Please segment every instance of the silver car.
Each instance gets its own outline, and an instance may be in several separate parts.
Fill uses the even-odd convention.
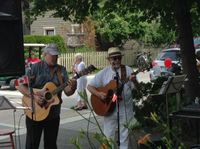
[[[168,48],[170,49],[165,49],[161,51],[156,58],[152,63],[152,68],[150,70],[150,80],[153,81],[157,79],[158,77],[165,76],[169,76],[173,74],[173,72],[169,71],[169,68],[166,68],[165,63],[164,65],[164,61],[168,58],[171,59],[172,64],[175,64],[180,65],[180,48]]]

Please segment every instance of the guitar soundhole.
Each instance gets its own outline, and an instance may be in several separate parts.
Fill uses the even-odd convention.
[[[50,100],[52,98],[52,94],[49,92],[45,92],[45,95],[44,96],[46,100]]]

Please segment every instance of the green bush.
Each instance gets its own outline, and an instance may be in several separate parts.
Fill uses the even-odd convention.
[[[66,47],[64,41],[62,37],[58,35],[54,36],[50,36],[36,35],[24,35],[24,43],[40,43],[45,44],[52,43],[56,43],[58,47],[62,53],[66,52]]]

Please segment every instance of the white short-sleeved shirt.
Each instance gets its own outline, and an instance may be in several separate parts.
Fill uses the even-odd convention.
[[[96,88],[106,86],[112,79],[113,81],[116,75],[116,72],[113,70],[111,66],[109,66],[105,68],[97,73],[93,79],[89,82],[89,85],[96,87]],[[129,112],[133,111],[133,103],[132,94],[132,90],[134,87],[134,85],[132,81],[129,81],[125,83],[123,88],[122,95],[123,100],[119,102],[120,106],[120,112],[122,115],[125,111],[126,112],[130,113]],[[128,78],[131,74],[134,71],[128,66],[126,66],[126,77]],[[117,70],[119,74],[120,78],[121,76],[121,68]],[[128,108],[128,112],[127,110]],[[115,109],[116,111],[116,108]]]
[[[77,72],[79,72],[85,69],[85,64],[82,60],[79,64],[75,64],[75,68],[77,69]]]
[[[77,91],[80,92],[84,91],[86,89],[87,81],[86,75],[82,76],[81,77],[77,79]],[[80,63],[75,65],[75,67],[77,71],[78,74],[79,72],[84,70],[86,67],[85,63],[82,61]],[[79,96],[78,94],[78,98],[81,98]]]

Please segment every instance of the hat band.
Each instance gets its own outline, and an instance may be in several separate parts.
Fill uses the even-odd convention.
[[[116,55],[122,55],[121,52],[116,52],[109,54],[109,57]]]

